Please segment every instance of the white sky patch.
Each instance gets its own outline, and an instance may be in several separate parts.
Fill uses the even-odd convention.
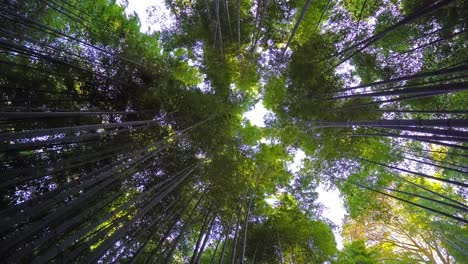
[[[343,63],[336,68],[336,73],[339,74],[343,74],[351,72],[355,70],[355,66],[351,65],[349,61],[349,60]]]
[[[326,190],[323,185],[319,185],[317,192],[319,193],[318,202],[324,205],[322,216],[330,220],[339,227],[333,231],[337,245],[338,249],[343,249],[343,239],[341,235],[343,221],[346,211],[343,204],[343,200],[341,199],[339,190],[337,189],[330,190]]]
[[[274,207],[274,205],[278,200],[277,198],[273,196],[270,196],[266,198],[265,201],[268,204],[273,207]]]
[[[265,127],[264,116],[268,113],[272,113],[272,112],[266,109],[263,105],[263,103],[261,99],[254,107],[252,110],[248,111],[243,114],[243,118],[248,120],[252,123],[250,124],[260,127]]]
[[[166,6],[163,0],[146,1],[142,0],[118,0],[117,3],[121,5],[125,6],[125,2],[128,2],[128,5],[125,9],[126,14],[130,14],[137,13],[141,24],[140,31],[144,33],[151,33],[155,32],[160,31],[165,28],[168,28],[175,24],[175,17],[171,12]],[[147,11],[151,9],[153,15],[151,19]]]
[[[336,68],[335,73],[342,76],[348,75],[350,77],[344,78],[343,78],[345,81],[345,85],[346,87],[350,87],[357,86],[361,84],[361,79],[358,75],[352,76],[353,71],[354,73],[356,69],[355,65],[351,65],[350,61],[348,60]],[[359,89],[358,93],[362,91],[364,89]],[[353,93],[344,93],[347,95]]]
[[[296,152],[292,163],[288,164],[288,168],[291,172],[295,173],[299,172],[302,167],[303,169],[303,159],[307,157],[306,156],[305,152],[300,149],[299,148]]]

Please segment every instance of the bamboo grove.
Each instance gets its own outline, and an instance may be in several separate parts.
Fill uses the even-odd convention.
[[[468,2],[461,0],[280,0],[164,0],[164,4],[176,24],[155,32],[141,33],[138,15],[125,13],[125,6],[110,0],[2,0],[0,7],[0,173],[0,260],[6,263],[393,263],[464,263],[468,257],[468,175],[468,34]],[[320,187],[340,191],[347,212],[341,229],[324,216],[324,208],[318,201]],[[265,127],[256,126],[242,116],[260,102],[270,111],[265,117]],[[296,152],[306,153],[299,169],[291,169]],[[337,248],[337,233],[343,237],[344,247]],[[158,17],[158,9],[148,9],[150,17]]]

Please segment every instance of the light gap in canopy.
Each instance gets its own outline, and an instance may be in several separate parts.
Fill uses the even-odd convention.
[[[243,119],[247,119],[253,125],[257,126],[261,128],[265,127],[265,115],[270,114],[274,115],[274,113],[273,112],[268,110],[264,107],[263,102],[261,99],[257,104],[255,104],[253,109],[243,113]]]
[[[136,13],[138,16],[140,23],[140,32],[148,34],[152,34],[160,31],[174,29],[176,25],[176,18],[169,8],[165,5],[164,1],[123,0],[118,0],[117,3],[125,8],[125,12],[128,17]],[[194,59],[187,57],[187,50],[185,49],[186,54],[182,55],[184,56],[183,61],[187,62],[189,67],[196,68],[199,72],[201,81],[195,87],[205,93],[213,93],[214,91],[210,83],[205,81],[206,75],[201,73],[200,69],[202,65],[203,55],[203,43],[198,40],[192,48]],[[174,52],[170,51],[171,56],[175,56]]]
[[[318,188],[314,190],[318,192],[318,197],[317,202],[324,207],[321,216],[328,219],[335,224],[337,228],[333,230],[337,244],[338,249],[343,249],[343,238],[341,235],[343,221],[346,211],[344,207],[344,203],[341,197],[340,192],[337,188],[331,189],[326,188],[323,184],[319,184]],[[304,166],[304,162],[303,162],[306,157],[306,153],[300,149],[296,149],[294,157],[293,162],[288,163],[288,169],[296,175]]]
[[[164,1],[154,1],[132,0],[118,0],[117,3],[125,8],[125,12],[127,15],[131,15],[135,12],[138,16],[141,24],[140,28],[140,32],[150,34],[155,32],[159,32],[165,29],[169,29],[174,28],[176,23],[176,19],[174,15],[165,5]],[[154,10],[151,17],[148,15],[150,9]]]

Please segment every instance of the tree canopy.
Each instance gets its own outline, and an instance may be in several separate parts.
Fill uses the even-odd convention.
[[[0,258],[7,263],[360,263],[465,263],[468,258],[468,33],[468,1],[457,0],[255,0],[165,0],[163,4],[176,24],[154,31],[145,31],[137,14],[125,12],[129,1],[101,0],[4,0],[0,6],[0,196]],[[339,191],[347,212],[343,223],[334,223],[326,217],[319,196],[323,189]],[[269,110],[261,127],[244,117],[259,104]],[[150,19],[159,16],[157,7],[147,9]],[[298,169],[294,169],[299,152],[305,153]]]

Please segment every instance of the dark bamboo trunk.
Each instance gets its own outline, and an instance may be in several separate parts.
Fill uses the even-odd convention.
[[[468,84],[465,82],[458,82],[460,83],[441,84],[437,85],[409,88],[390,91],[386,91],[367,93],[355,94],[351,95],[339,96],[331,98],[332,100],[341,99],[359,98],[372,97],[388,96],[399,95],[410,95],[415,94],[422,95],[435,94],[439,95],[440,94],[453,93],[468,90]]]
[[[357,159],[361,160],[378,165],[389,169],[397,170],[403,172],[408,173],[430,179],[443,182],[448,183],[459,186],[464,188],[468,188],[468,184],[443,178],[431,176],[423,173],[411,171],[409,170],[393,166],[384,164],[379,162],[369,160],[361,158]]]
[[[237,216],[237,221],[236,223],[234,236],[233,245],[231,253],[231,264],[235,264],[236,260],[237,243],[239,235],[239,228],[241,220],[242,206],[243,205],[239,205],[239,208]]]
[[[438,203],[442,205],[451,207],[461,211],[468,212],[468,207],[459,206],[454,204],[442,201],[425,196],[417,194],[399,190],[385,187],[380,187],[380,188],[388,191],[395,192],[403,194],[410,196],[419,198],[433,202]]]
[[[210,237],[211,232],[216,218],[216,216],[214,216],[212,220],[206,233],[206,235],[200,249],[198,254],[197,255],[197,259],[196,257],[195,263],[198,264],[200,263],[200,260],[205,248]]]
[[[312,2],[312,0],[306,0],[297,21],[296,22],[286,44],[287,45],[283,48],[283,52],[282,56],[284,57],[285,54],[287,50],[297,31],[301,22],[305,15],[309,7]]]
[[[247,237],[248,221],[252,204],[254,193],[253,191],[250,196],[248,205],[245,218],[244,228],[244,232],[241,257],[240,263],[243,264],[245,263],[245,254],[247,241]]]
[[[351,50],[356,49],[352,54],[347,56],[337,65],[335,67],[341,64],[346,61],[372,44],[376,42],[385,36],[392,32],[425,16],[435,12],[440,9],[448,5],[455,0],[442,0],[427,5],[427,6],[420,8],[415,11],[391,26],[380,32],[341,51],[333,55],[338,56],[342,55]]]
[[[196,261],[198,254],[199,248],[202,242],[202,239],[205,233],[205,229],[208,227],[209,223],[208,224],[210,217],[211,219],[211,215],[209,212],[204,218],[203,222],[202,227],[198,236],[198,238],[189,263],[193,264],[197,262]]]
[[[172,246],[166,257],[164,261],[165,264],[167,264],[171,263],[176,248],[180,240],[183,236],[193,216],[193,215],[197,209],[197,208],[203,199],[205,194],[206,194],[206,191],[205,191],[195,205],[180,231],[179,234],[174,241]]]
[[[375,86],[397,82],[412,80],[430,77],[436,76],[440,76],[457,73],[466,72],[468,71],[468,65],[463,65],[459,66],[445,69],[435,70],[437,71],[424,72],[393,78],[388,80],[375,82],[366,84],[362,84],[357,86],[346,88],[340,91],[348,91],[357,89],[362,88]]]
[[[377,190],[360,184],[351,182],[353,184],[359,187],[387,196],[406,203],[416,206],[435,213],[454,219],[461,222],[465,224],[468,224],[468,220],[466,220],[457,216],[452,215],[426,206],[409,201],[393,195],[388,194],[388,193]]]

